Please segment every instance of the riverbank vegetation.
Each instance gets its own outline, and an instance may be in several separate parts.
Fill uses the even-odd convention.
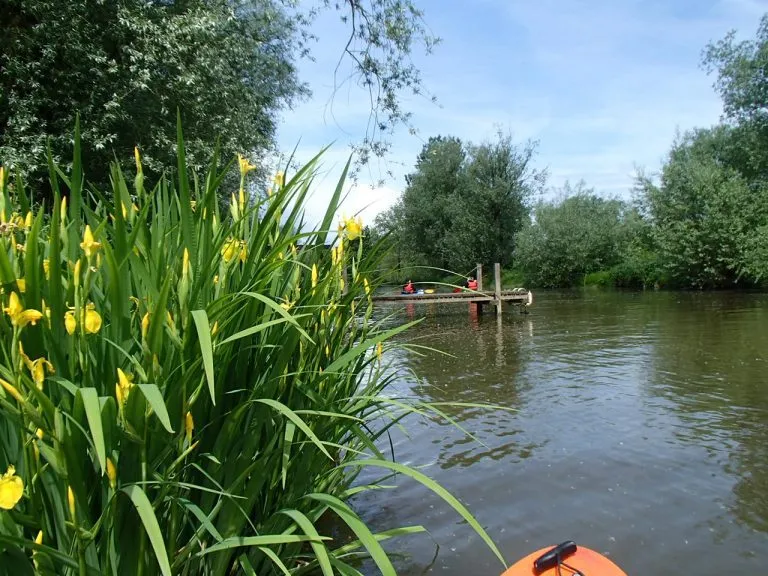
[[[76,133],[71,171],[51,163],[52,210],[31,207],[24,181],[0,170],[0,277],[3,311],[0,328],[0,566],[14,566],[14,574],[260,574],[356,574],[359,559],[369,555],[384,575],[396,573],[379,541],[423,531],[421,526],[397,527],[374,535],[349,505],[352,496],[384,486],[354,483],[362,469],[380,470],[382,478],[397,473],[423,483],[455,509],[501,558],[487,534],[458,501],[415,469],[400,465],[376,446],[379,438],[409,413],[443,414],[439,407],[384,394],[392,376],[381,358],[392,337],[410,325],[385,330],[372,316],[371,291],[377,287],[381,243],[363,251],[358,221],[350,220],[336,230],[333,219],[343,186],[341,181],[319,229],[301,232],[303,209],[320,157],[289,177],[278,173],[267,197],[255,200],[246,192],[252,166],[244,157],[239,160],[240,188],[225,211],[219,207],[220,184],[233,165],[214,156],[206,173],[198,174],[186,165],[185,144],[179,127],[177,172],[152,184],[145,176],[139,150],[130,176],[112,163],[112,189],[84,191],[87,178]],[[328,520],[349,527],[348,539],[329,538],[319,524]]]
[[[674,141],[659,173],[639,173],[630,199],[605,198],[582,182],[551,192],[546,200],[536,196],[545,188],[545,175],[531,170],[533,147],[518,148],[508,140],[462,148],[454,138],[435,138],[425,145],[399,202],[375,222],[379,233],[390,232],[398,247],[396,259],[388,264],[403,275],[429,277],[429,267],[448,268],[466,276],[476,263],[511,265],[529,286],[564,287],[586,284],[627,287],[659,287],[703,289],[765,286],[768,281],[768,112],[765,102],[768,86],[768,14],[761,21],[754,41],[736,42],[733,34],[706,47],[702,64],[713,74],[726,111],[721,124],[684,133]],[[463,149],[501,152],[479,156],[463,153]]]

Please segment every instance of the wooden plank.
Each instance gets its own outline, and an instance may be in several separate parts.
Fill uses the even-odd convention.
[[[429,294],[417,295],[406,294],[378,295],[372,298],[374,302],[386,302],[406,304],[413,303],[417,304],[438,303],[444,304],[470,302],[475,303],[494,303],[499,299],[506,302],[526,302],[528,297],[526,292],[510,292],[503,293],[497,298],[495,294],[474,292]]]
[[[482,292],[483,290],[483,268],[482,263],[477,263],[476,275],[476,279],[478,283],[477,291]]]

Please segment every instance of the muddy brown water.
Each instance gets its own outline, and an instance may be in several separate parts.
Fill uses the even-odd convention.
[[[422,323],[403,334],[399,341],[434,347],[451,356],[423,350],[395,351],[387,356],[399,376],[391,392],[430,402],[484,402],[515,408],[515,412],[491,412],[473,407],[446,408],[453,418],[485,445],[473,441],[454,426],[434,418],[407,418],[408,437],[396,430],[391,437],[397,460],[417,467],[447,488],[468,507],[510,562],[540,547],[570,539],[610,556],[630,575],[712,575],[768,572],[768,295],[737,293],[626,293],[579,291],[539,293],[529,315],[505,313],[500,323],[492,312],[477,317],[467,305],[379,307],[377,314],[397,312],[395,323],[423,317]],[[378,530],[422,523],[430,532],[389,543],[399,574],[498,575],[504,568],[464,520],[423,486],[401,477],[395,490],[377,491],[356,500],[357,511]],[[365,574],[378,573],[366,564]]]

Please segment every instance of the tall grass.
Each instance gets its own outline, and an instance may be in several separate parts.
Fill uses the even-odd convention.
[[[504,562],[488,535],[457,500],[421,473],[399,464],[376,448],[380,436],[409,412],[440,411],[436,405],[402,403],[381,394],[390,382],[381,364],[382,348],[407,325],[385,331],[372,318],[371,293],[383,247],[362,247],[356,223],[350,221],[336,240],[328,236],[344,182],[343,174],[319,230],[303,233],[303,208],[319,158],[315,158],[285,182],[278,178],[268,198],[253,200],[246,195],[249,164],[240,162],[243,186],[232,194],[228,209],[220,208],[221,182],[234,165],[213,158],[206,175],[191,174],[186,165],[180,127],[176,177],[145,183],[138,152],[136,174],[129,178],[114,164],[109,193],[85,188],[77,130],[71,172],[49,163],[54,206],[32,208],[22,180],[0,176],[0,278],[4,311],[0,326],[0,473],[8,472],[0,481],[0,566],[13,567],[13,574],[213,575],[238,574],[358,574],[357,560],[369,555],[384,575],[396,572],[380,541],[424,530],[416,525],[373,534],[346,502],[354,494],[379,487],[354,485],[361,468],[376,467],[386,476],[398,472],[425,484],[454,508]],[[319,518],[331,515],[348,526],[355,539],[342,543],[319,531]]]

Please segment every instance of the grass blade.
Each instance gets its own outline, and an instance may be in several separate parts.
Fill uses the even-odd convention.
[[[342,464],[343,467],[379,467],[398,472],[419,482],[440,497],[454,509],[475,531],[483,540],[505,567],[508,565],[495,544],[487,533],[464,505],[444,488],[436,482],[417,470],[398,463],[386,460],[366,459],[368,460],[356,460]]]
[[[327,451],[317,436],[301,418],[288,407],[279,401],[267,398],[253,400],[254,402],[261,403],[270,406],[293,422],[329,459],[333,459]]]
[[[353,510],[346,504],[337,498],[328,494],[314,493],[306,496],[306,497],[325,504],[335,512],[349,527],[358,537],[370,554],[372,558],[377,565],[383,576],[396,576],[396,572],[388,556],[372,533]]]
[[[206,378],[212,403],[216,405],[214,379],[213,356],[213,349],[211,339],[211,329],[208,317],[205,310],[193,310],[192,315],[195,323],[200,344],[201,351]]]
[[[290,517],[306,535],[314,537],[319,540],[320,536],[315,527],[306,515],[299,511],[294,509],[280,511],[281,513]],[[333,571],[330,562],[329,556],[325,545],[321,542],[310,542],[320,567],[325,576],[333,576]]]
[[[96,388],[79,388],[82,399],[96,452],[101,467],[102,475],[105,471],[106,467],[106,450],[101,417],[101,408]]]
[[[133,503],[141,519],[152,546],[154,550],[157,561],[163,576],[172,576],[172,574],[167,552],[161,531],[151,503],[142,488],[136,485],[130,485],[122,488],[122,491],[127,494]]]
[[[242,537],[230,537],[197,553],[198,557],[213,553],[240,547],[250,547],[254,546],[259,547],[264,546],[311,542],[315,540],[314,538],[302,535],[260,535],[262,536]],[[320,540],[330,540],[330,538],[320,536]]]
[[[157,416],[164,428],[170,433],[174,433],[162,394],[156,384],[137,384],[138,387],[142,392],[146,400]]]

